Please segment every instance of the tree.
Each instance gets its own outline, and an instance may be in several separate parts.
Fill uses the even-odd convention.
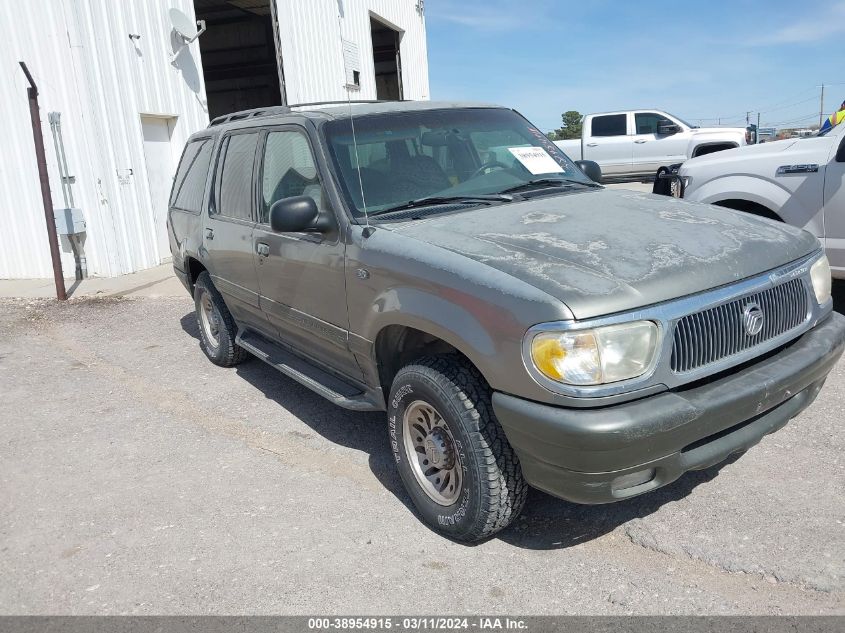
[[[562,127],[557,129],[547,134],[550,140],[560,140],[580,138],[582,131],[582,122],[583,116],[577,111],[571,110],[561,114],[562,122]]]

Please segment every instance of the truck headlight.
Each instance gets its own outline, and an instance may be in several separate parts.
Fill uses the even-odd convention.
[[[830,265],[825,254],[812,265],[810,272],[811,279],[815,295],[819,304],[823,306],[831,297],[832,282]]]
[[[582,330],[540,332],[530,341],[531,360],[535,368],[549,379],[566,384],[581,386],[605,384],[637,377],[648,371],[654,361],[658,338],[658,326],[652,321],[638,321],[630,323],[606,326]]]
[[[670,187],[671,197],[683,198],[686,191],[691,181],[691,177],[687,176],[680,176],[680,175],[672,180]]]

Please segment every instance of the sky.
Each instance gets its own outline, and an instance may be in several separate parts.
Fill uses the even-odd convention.
[[[819,123],[820,84],[827,84],[825,100],[826,116],[845,100],[845,0],[768,0],[700,0],[696,2],[652,2],[638,0],[425,0],[431,98],[493,102],[515,107],[545,132],[560,127],[560,114],[569,109],[583,113],[634,108],[657,108],[674,114],[696,125],[745,125],[747,111],[752,111],[752,123],[760,110],[762,126],[801,127]]]

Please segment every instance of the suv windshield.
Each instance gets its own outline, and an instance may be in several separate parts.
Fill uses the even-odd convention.
[[[435,198],[430,204],[443,203],[443,199],[467,199],[468,203],[484,204],[477,196],[492,196],[503,192],[547,188],[557,184],[595,186],[563,152],[540,131],[513,110],[493,108],[458,108],[370,115],[354,118],[354,140],[350,119],[330,121],[324,128],[329,149],[345,195],[357,217],[363,214],[365,201],[368,213],[376,213],[402,206],[414,201],[424,204],[423,198]]]

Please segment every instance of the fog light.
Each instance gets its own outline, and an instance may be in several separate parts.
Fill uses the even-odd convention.
[[[655,469],[645,469],[647,470],[638,471],[617,477],[612,482],[611,487],[613,491],[620,491],[628,489],[650,482],[655,476]]]

